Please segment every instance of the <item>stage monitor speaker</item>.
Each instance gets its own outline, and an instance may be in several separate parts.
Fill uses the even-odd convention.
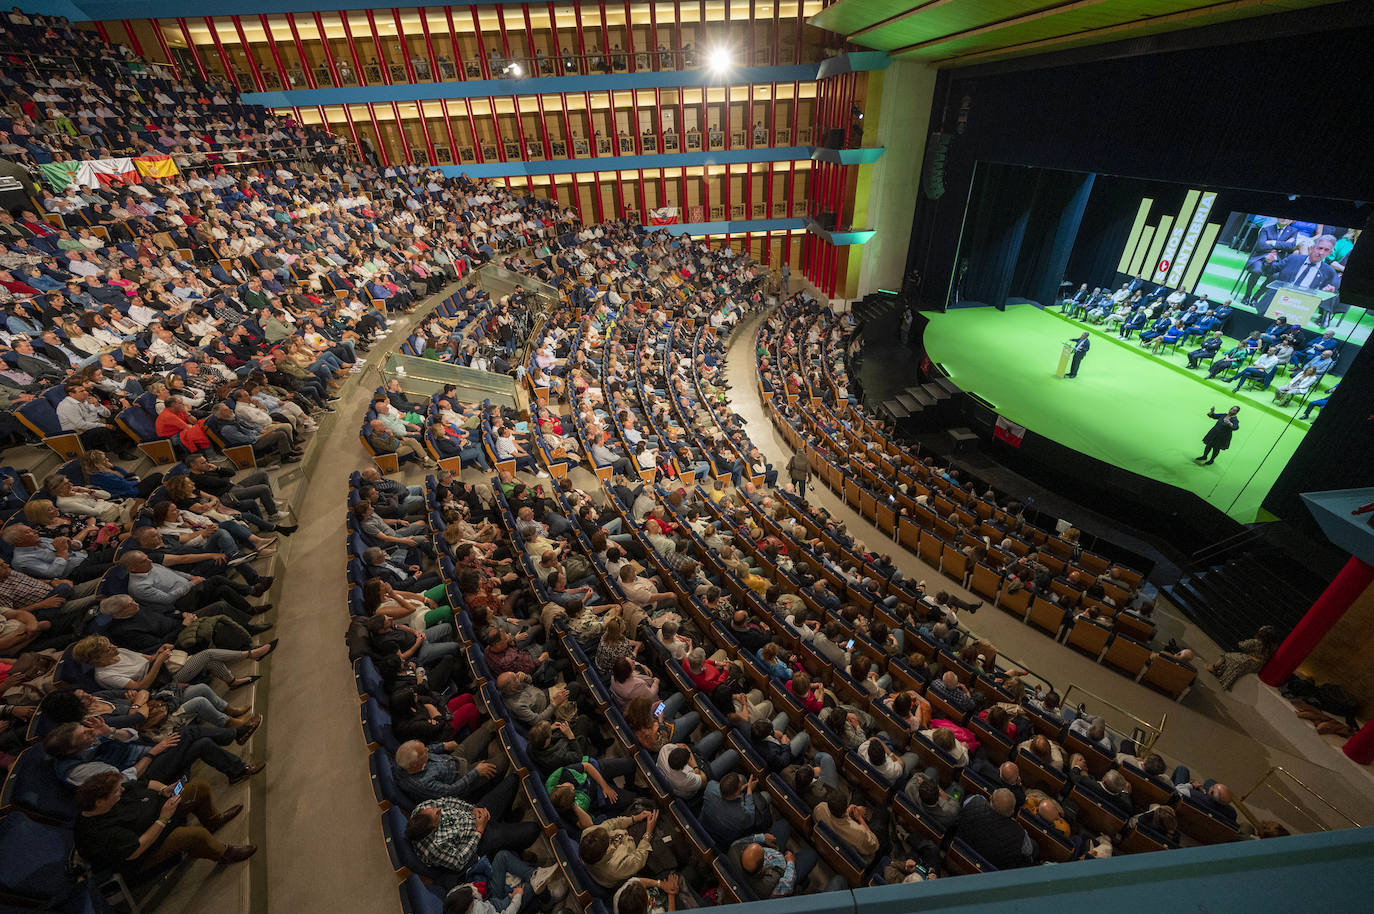
[[[843,147],[845,130],[842,128],[832,128],[827,131],[825,146],[832,149],[839,149]]]
[[[1374,307],[1374,212],[1372,212],[1364,225],[1359,241],[1351,251],[1348,257],[1340,285],[1340,302],[1369,309]],[[1366,204],[1367,208],[1374,210],[1374,205]]]

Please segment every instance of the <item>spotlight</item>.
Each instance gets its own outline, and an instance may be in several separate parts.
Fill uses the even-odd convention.
[[[862,120],[864,117],[864,112],[856,106],[851,106],[851,116],[858,120]]]
[[[708,60],[710,68],[717,71],[722,71],[730,69],[733,64],[732,55],[729,49],[725,47],[717,47],[710,52]]]
[[[522,67],[517,63],[511,63],[507,69],[507,75],[513,78],[520,78],[523,74]]]

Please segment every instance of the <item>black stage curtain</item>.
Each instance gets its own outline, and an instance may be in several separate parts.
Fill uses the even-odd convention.
[[[1034,199],[1037,170],[980,164],[967,213],[967,226],[960,253],[961,273],[966,262],[967,268],[960,290],[959,299],[989,304],[1002,308],[1010,291],[1013,274],[1026,229],[1028,214]]]

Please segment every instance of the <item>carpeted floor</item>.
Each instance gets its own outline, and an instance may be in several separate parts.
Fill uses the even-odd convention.
[[[1082,332],[1082,327],[1031,305],[1019,305],[1000,312],[992,308],[961,309],[931,316],[924,342],[932,360],[942,363],[957,385],[991,403],[1006,418],[1069,447],[1131,471],[1188,489],[1243,523],[1256,521],[1261,501],[1295,451],[1309,425],[1292,420],[1302,409],[1289,406],[1286,420],[1255,405],[1273,399],[1270,392],[1233,394],[1229,385],[1204,380],[1207,372],[1183,373],[1139,350],[1134,340],[1123,346],[1097,331],[1076,379],[1054,377],[1063,343]],[[1240,426],[1229,449],[1210,467],[1192,461],[1202,452],[1201,440],[1214,423],[1206,416],[1209,406],[1223,412],[1233,405],[1241,405]],[[1174,355],[1175,363],[1187,363],[1183,355]]]

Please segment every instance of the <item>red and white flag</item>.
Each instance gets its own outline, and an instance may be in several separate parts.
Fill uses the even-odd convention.
[[[101,185],[106,186],[118,184],[130,184],[141,183],[141,176],[130,157],[95,160],[88,163]]]
[[[1024,427],[1014,424],[1001,415],[996,420],[993,432],[994,437],[1005,442],[1014,447],[1020,447],[1026,431]]]
[[[649,211],[650,225],[662,225],[677,224],[679,221],[677,208],[673,206],[663,206]]]

